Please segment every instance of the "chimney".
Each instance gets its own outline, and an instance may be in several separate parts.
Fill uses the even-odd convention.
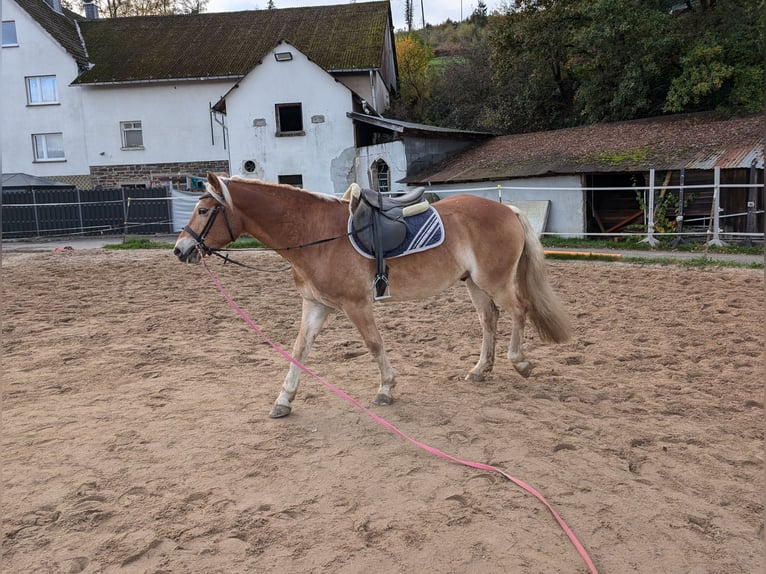
[[[98,8],[95,2],[89,1],[85,1],[83,5],[84,6],[85,16],[87,20],[93,20],[98,19]]]

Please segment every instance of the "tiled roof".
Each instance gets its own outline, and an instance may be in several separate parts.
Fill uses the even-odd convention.
[[[388,26],[390,7],[388,2],[377,1],[310,7],[169,16],[154,16],[89,20],[81,22],[81,30],[93,67],[74,82],[82,84],[149,81],[219,77],[241,77],[250,71],[269,50],[282,39],[290,43],[327,71],[342,71],[376,69],[381,67]]]
[[[67,9],[63,9],[62,13],[58,13],[42,0],[15,0],[18,5],[25,11],[57,41],[76,61],[80,69],[87,69],[88,61],[85,50],[81,42],[75,21],[84,20],[84,17]]]
[[[489,140],[404,180],[410,184],[485,181],[552,175],[658,170],[730,168],[735,167],[749,168],[754,158],[759,169],[764,167],[764,114],[742,118],[722,119],[709,113],[681,115],[593,125],[543,132],[502,136]]]

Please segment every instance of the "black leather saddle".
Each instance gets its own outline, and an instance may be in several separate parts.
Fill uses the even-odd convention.
[[[362,189],[353,183],[347,192],[352,220],[352,232],[357,241],[375,257],[377,266],[376,276],[373,281],[373,298],[378,300],[390,297],[390,288],[388,278],[388,268],[385,264],[385,257],[402,244],[407,235],[406,217],[424,212],[430,205],[423,198],[426,188],[420,187],[398,197],[393,197],[368,189]]]

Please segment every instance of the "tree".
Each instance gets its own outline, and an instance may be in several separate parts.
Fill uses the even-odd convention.
[[[424,105],[429,95],[429,62],[433,55],[433,50],[425,44],[414,34],[407,34],[396,38],[396,50],[399,75],[399,102],[413,112],[414,119],[421,120],[423,116]]]
[[[187,14],[200,13],[205,11],[209,0],[94,0],[101,15],[109,18],[131,16],[158,15]]]
[[[571,67],[573,55],[572,39],[581,25],[582,19],[578,0],[549,0],[526,2],[518,1],[505,7],[505,13],[491,24],[492,60],[498,90],[503,93],[503,119],[499,126],[503,131],[523,132],[564,127],[573,123],[574,100],[578,83]]]
[[[405,21],[407,24],[407,28],[408,32],[411,32],[413,27],[413,20],[414,16],[413,7],[413,0],[405,0]]]
[[[470,17],[469,21],[481,27],[487,26],[488,21],[487,4],[482,0],[478,0],[477,5]]]
[[[664,104],[664,111],[677,112],[716,109],[726,113],[754,113],[762,110],[764,106],[764,57],[763,32],[766,22],[763,0],[730,0],[726,2],[708,2],[701,5],[704,10],[693,10],[678,16],[678,29],[679,45],[684,46]]]
[[[574,112],[587,122],[624,120],[660,114],[664,97],[668,90],[673,61],[677,48],[673,34],[673,22],[664,6],[665,2],[656,0],[593,0],[581,5],[579,12],[583,18],[575,36],[570,69],[577,80]]]

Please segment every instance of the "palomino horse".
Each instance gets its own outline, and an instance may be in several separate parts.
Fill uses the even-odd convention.
[[[332,310],[342,310],[357,329],[379,367],[381,379],[373,404],[390,405],[396,381],[374,318],[371,281],[375,273],[375,262],[357,253],[347,237],[348,203],[332,196],[317,194],[286,185],[237,178],[225,179],[208,172],[207,193],[198,201],[188,225],[179,235],[173,253],[183,262],[198,263],[201,257],[230,243],[242,234],[249,234],[280,253],[292,266],[295,284],[303,299],[301,325],[292,351],[296,361],[305,362],[313,343]],[[563,342],[569,337],[569,323],[561,304],[546,278],[543,248],[525,215],[515,208],[475,196],[456,195],[433,204],[444,224],[444,242],[432,249],[388,260],[393,300],[422,299],[439,293],[459,280],[463,281],[477,310],[483,334],[480,358],[465,379],[480,382],[493,368],[499,307],[511,313],[513,321],[508,357],[518,372],[526,378],[532,368],[522,352],[523,333],[527,315],[544,341]],[[276,418],[290,414],[298,388],[300,369],[292,363],[269,416]]]

